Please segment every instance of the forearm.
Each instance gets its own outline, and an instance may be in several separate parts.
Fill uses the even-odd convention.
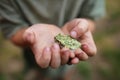
[[[10,39],[11,42],[16,45],[19,46],[24,47],[22,46],[27,46],[28,42],[27,44],[23,39],[23,35],[25,31],[27,28],[22,28],[24,29],[21,29],[14,34]]]

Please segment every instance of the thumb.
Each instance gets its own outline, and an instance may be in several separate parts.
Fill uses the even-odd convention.
[[[35,41],[35,36],[33,32],[29,30],[26,30],[23,35],[23,39],[25,42],[29,44],[33,44]]]
[[[76,19],[76,24],[71,31],[70,34],[73,38],[77,38],[81,36],[86,32],[88,31],[88,29],[89,25],[87,20],[83,19],[78,19],[77,21]]]

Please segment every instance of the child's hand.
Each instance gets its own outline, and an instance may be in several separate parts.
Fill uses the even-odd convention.
[[[77,57],[77,59],[81,60],[85,60],[89,57],[87,56],[92,56],[96,54],[96,48],[92,35],[90,29],[89,31],[89,27],[92,27],[89,22],[90,21],[88,21],[85,19],[75,19],[67,23],[63,26],[62,30],[65,34],[69,35],[74,38],[78,40],[82,45],[81,49],[77,49],[75,52],[75,53]]]

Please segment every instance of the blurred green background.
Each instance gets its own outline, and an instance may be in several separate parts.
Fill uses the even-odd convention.
[[[106,0],[106,8],[107,12],[106,17],[104,20],[100,21],[97,22],[97,27],[95,32],[94,33],[94,37],[98,50],[98,52],[96,56],[91,58],[85,62],[82,62],[77,65],[78,70],[81,78],[81,80],[120,80],[120,43],[120,0]],[[13,80],[12,78],[14,75],[14,79],[19,80],[23,80],[21,72],[24,66],[24,60],[22,56],[20,48],[16,47],[13,45],[8,41],[2,38],[2,36],[0,33],[0,80]]]

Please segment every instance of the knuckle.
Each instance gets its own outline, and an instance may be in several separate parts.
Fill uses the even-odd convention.
[[[88,29],[88,22],[85,20],[80,20],[82,19],[78,20],[77,29],[80,33],[86,32]]]
[[[78,24],[78,28],[79,32],[83,32],[85,30],[83,26],[79,25]]]
[[[26,37],[32,35],[32,31],[29,30],[31,29],[26,29],[28,30],[25,30],[23,37]]]

